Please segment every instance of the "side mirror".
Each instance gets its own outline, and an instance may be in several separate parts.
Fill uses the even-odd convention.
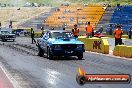
[[[48,38],[46,37],[44,37],[44,40],[48,40]]]

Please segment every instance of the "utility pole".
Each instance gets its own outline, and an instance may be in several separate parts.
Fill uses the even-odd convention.
[[[77,22],[77,26],[78,24],[79,20],[78,22],[79,17],[79,13],[78,12],[83,9],[80,8],[77,8],[77,20],[76,18]]]

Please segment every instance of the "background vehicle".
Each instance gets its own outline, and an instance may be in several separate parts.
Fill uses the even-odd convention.
[[[0,38],[3,42],[9,40],[13,40],[14,42],[16,37],[15,34],[13,34],[10,32],[6,30],[1,30],[0,33]]]
[[[37,41],[38,48],[39,52],[38,54],[39,56],[43,56],[45,52],[46,54],[47,52],[47,57],[50,59],[54,59],[54,56],[76,56],[79,58],[77,59],[82,59],[83,57],[83,52],[85,51],[84,48],[84,43],[74,38],[71,32],[69,32],[62,30],[49,30],[51,31],[46,31],[44,35],[40,38]]]
[[[17,36],[29,36],[30,34],[31,33],[26,30],[22,29],[16,29],[18,30],[13,30],[13,33]]]

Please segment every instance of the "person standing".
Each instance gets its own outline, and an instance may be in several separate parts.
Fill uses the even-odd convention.
[[[12,22],[14,22],[10,20],[9,28],[12,28]]]
[[[115,42],[115,46],[119,44],[120,46],[122,44],[122,40],[121,37],[122,39],[123,30],[122,30],[120,25],[117,25],[117,27],[114,31]]]
[[[103,27],[102,25],[98,31],[101,33],[103,32]]]
[[[41,37],[43,36],[45,31],[43,26],[42,28],[41,26],[41,32],[42,30]]]
[[[89,21],[88,24],[86,28],[86,33],[88,38],[92,38],[93,34],[93,28],[91,24],[90,23]]]
[[[110,24],[109,35],[112,35],[112,24]]]
[[[132,32],[131,28],[129,28],[128,32],[128,36],[130,40],[131,38]]]
[[[65,30],[65,28],[62,29]]]
[[[0,31],[1,29],[1,21],[0,23]]]
[[[72,28],[72,32],[75,38],[78,38],[79,33],[79,29],[77,28],[77,24],[75,24],[73,30]]]
[[[34,36],[35,36],[33,28],[31,28],[31,32],[32,44],[37,42],[36,41],[34,38]]]

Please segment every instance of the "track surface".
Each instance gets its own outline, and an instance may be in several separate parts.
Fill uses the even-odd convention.
[[[21,88],[132,88],[132,83],[128,84],[87,84],[83,86],[78,85],[76,81],[76,78],[77,68],[81,66],[82,67],[85,69],[88,74],[128,74],[132,75],[132,61],[126,59],[126,60],[113,57],[108,57],[104,55],[100,55],[92,53],[86,52],[84,54],[84,60],[76,60],[76,58],[59,58],[63,60],[49,60],[46,58],[37,56],[37,47],[33,44],[30,43],[30,39],[28,38],[18,38],[17,37],[16,42],[4,42],[4,46],[2,42],[0,42],[0,60],[5,68],[9,73],[8,74],[12,76],[15,80],[14,85],[16,85],[16,84]]]
[[[0,68],[0,88],[13,88],[13,86],[10,81],[6,76],[1,67]]]

